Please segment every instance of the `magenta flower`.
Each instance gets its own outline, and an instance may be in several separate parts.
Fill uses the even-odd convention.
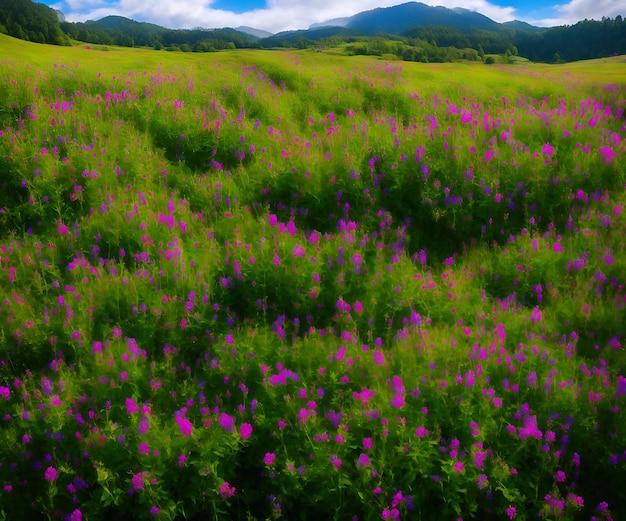
[[[336,469],[339,469],[340,468],[342,464],[342,460],[340,459],[335,455],[331,455],[329,458],[329,460],[333,465]]]
[[[228,432],[232,432],[234,430],[234,426],[235,418],[230,416],[226,413],[222,413],[220,416],[219,421],[220,426],[226,431]]]
[[[243,423],[240,427],[240,435],[241,435],[243,439],[249,439],[253,431],[253,428],[251,424],[247,423]]]
[[[140,472],[132,476],[131,481],[132,485],[135,490],[139,490],[144,488],[144,484],[145,478],[143,473],[141,472]]]
[[[192,423],[187,419],[179,416],[175,418],[178,425],[180,429],[181,434],[185,435],[186,436],[191,436],[192,434]]]
[[[416,437],[421,438],[422,438],[429,435],[430,434],[428,430],[422,426],[421,426],[417,428],[415,432]]]
[[[603,156],[605,164],[609,164],[615,155],[615,153],[611,147],[607,146],[601,146],[598,151],[601,156]]]
[[[127,414],[131,415],[129,414],[135,413],[139,411],[139,408],[132,397],[130,398],[126,398],[125,403]]]
[[[63,236],[67,235],[68,231],[68,226],[59,221],[57,224],[57,230],[59,234]]]
[[[516,508],[512,506],[510,506],[506,509],[506,513],[509,519],[509,520],[513,520],[515,518],[516,514]]]
[[[361,453],[358,458],[356,463],[359,468],[363,468],[369,466],[370,464],[370,459],[368,455],[364,453]]]
[[[405,403],[404,397],[402,394],[398,394],[394,396],[390,402],[391,405],[399,409],[403,407],[404,407]]]
[[[57,470],[53,467],[51,466],[46,469],[44,476],[45,480],[52,482],[56,481],[58,474]]]
[[[276,458],[276,455],[273,453],[268,453],[270,452],[266,453],[263,459],[264,464],[269,466],[273,466]]]
[[[543,155],[549,158],[552,158],[554,152],[554,148],[548,143],[545,143],[542,147],[542,155]]]
[[[223,482],[219,489],[219,492],[222,498],[227,498],[231,497],[235,494],[236,488],[234,487],[230,487],[230,486],[229,482]]]

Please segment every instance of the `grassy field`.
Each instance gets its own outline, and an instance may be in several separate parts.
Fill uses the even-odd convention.
[[[203,54],[80,46],[62,49],[0,37],[0,519],[210,519],[605,520],[626,518],[626,415],[625,290],[626,80],[623,57],[560,65],[415,64],[301,51],[238,51]]]

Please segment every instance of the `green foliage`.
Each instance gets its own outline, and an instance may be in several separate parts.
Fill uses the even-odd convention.
[[[60,28],[56,12],[48,6],[28,0],[4,0],[0,8],[0,33],[5,34],[21,39],[39,43],[47,43],[57,45],[68,45],[69,43]]]
[[[218,56],[111,47],[104,60],[97,48],[49,48],[0,36],[9,56],[0,73],[0,414],[0,517],[91,519],[133,517],[139,519],[424,519],[555,519],[624,518],[625,357],[623,352],[624,254],[623,66],[618,59],[588,64],[483,67],[482,63],[422,64],[306,52],[225,51]],[[351,41],[395,53],[404,44],[400,39]]]

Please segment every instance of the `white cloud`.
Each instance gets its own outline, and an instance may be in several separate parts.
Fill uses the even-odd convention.
[[[212,0],[153,0],[149,3],[142,0],[117,0],[107,5],[101,0],[65,0],[61,9],[70,21],[96,20],[108,15],[120,15],[139,20],[148,21],[172,28],[204,27],[209,28],[251,26],[273,32],[285,30],[308,28],[311,24],[354,14],[366,10],[400,4],[403,0],[347,0],[340,2],[336,0],[268,0],[267,7],[240,14],[211,8]],[[619,14],[626,15],[626,0],[572,0],[566,4],[553,6],[554,17],[537,20],[524,20],[536,25],[549,26],[575,23],[585,18],[613,17]],[[502,7],[485,0],[421,0],[430,5],[441,5],[451,8],[460,6],[486,15],[499,23],[521,17],[513,7]]]
[[[626,2],[622,0],[572,0],[568,3],[557,7],[557,10],[562,17],[566,19],[571,23],[586,19],[599,19],[604,16],[613,18],[619,14],[626,15]]]
[[[528,22],[539,26],[550,27],[554,26],[571,25],[585,19],[593,19],[598,20],[604,17],[614,18],[618,15],[626,16],[626,0],[572,0],[568,3],[564,4],[557,4],[552,6],[555,16],[550,18],[546,18],[537,20],[528,20]]]

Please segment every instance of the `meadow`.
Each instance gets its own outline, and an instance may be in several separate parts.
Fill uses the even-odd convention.
[[[416,64],[302,51],[231,51],[204,55],[82,46],[62,49],[0,38],[0,519],[100,520],[117,519],[555,520],[626,519],[626,355],[624,348],[626,289],[626,149],[626,76],[623,57],[559,65]]]

